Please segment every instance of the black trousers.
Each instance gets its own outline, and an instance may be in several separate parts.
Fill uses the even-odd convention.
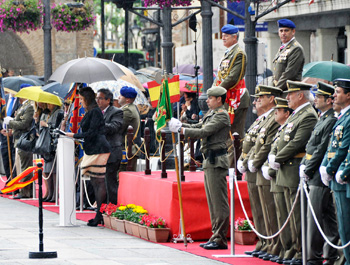
[[[118,172],[120,165],[121,160],[119,159],[115,162],[111,163],[107,163],[106,168],[105,182],[107,193],[107,203],[117,204],[118,194],[119,181],[118,180]]]

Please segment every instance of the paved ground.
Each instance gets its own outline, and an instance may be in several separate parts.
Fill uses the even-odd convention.
[[[58,264],[71,265],[97,265],[101,264],[106,265],[197,265],[221,265],[225,263],[212,260],[150,242],[122,233],[100,227],[88,227],[85,222],[77,220],[77,227],[60,227],[58,214],[44,210],[44,251],[57,251],[58,258],[54,259],[28,259],[29,252],[39,252],[38,220],[38,208],[21,202],[0,197],[0,265],[4,264],[9,265],[54,265]]]

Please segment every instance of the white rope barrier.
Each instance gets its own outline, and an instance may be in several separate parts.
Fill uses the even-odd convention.
[[[270,236],[266,236],[259,233],[255,228],[251,222],[246,211],[241,195],[238,185],[236,176],[234,177],[235,181],[235,184],[242,209],[244,213],[245,217],[253,231],[257,234],[257,236],[266,240],[272,239],[279,235],[283,230],[288,223],[295,208],[295,206],[297,202],[297,200],[300,194],[300,187],[298,187],[297,193],[290,212],[281,229],[274,234]]]
[[[306,184],[304,182],[303,188],[305,192],[307,200],[308,200],[308,205],[312,214],[313,218],[318,229],[325,241],[332,247],[336,249],[343,249],[349,246],[350,245],[350,241],[344,245],[341,246],[335,245],[331,242],[329,240],[326,235],[325,235],[323,230],[320,225],[317,218],[310,200],[309,194],[308,193]]]
[[[53,165],[49,174],[47,178],[46,178],[43,173],[42,177],[44,180],[48,180],[51,176],[53,172],[53,170],[55,166],[54,166],[56,162],[57,156],[57,152],[55,152],[55,157],[54,158]]]

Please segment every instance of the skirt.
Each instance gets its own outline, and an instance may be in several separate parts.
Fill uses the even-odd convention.
[[[88,175],[92,177],[104,177],[106,172],[106,165],[110,155],[110,153],[97,154],[93,155],[88,155],[84,153],[84,155],[81,164],[81,175]]]

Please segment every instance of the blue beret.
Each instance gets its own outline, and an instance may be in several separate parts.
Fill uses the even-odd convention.
[[[137,94],[137,92],[134,88],[126,86],[123,86],[120,90],[120,94],[126,98],[136,98]]]
[[[22,83],[20,86],[21,90],[23,88],[33,86],[30,84],[26,83]]]
[[[293,21],[292,21],[288,19],[281,19],[277,21],[278,25],[279,28],[283,27],[292,28],[292,29],[296,28],[296,27]]]
[[[226,24],[228,25],[223,26],[221,30],[223,34],[224,33],[229,34],[234,34],[238,32],[239,31],[238,27],[235,26],[230,24]]]

